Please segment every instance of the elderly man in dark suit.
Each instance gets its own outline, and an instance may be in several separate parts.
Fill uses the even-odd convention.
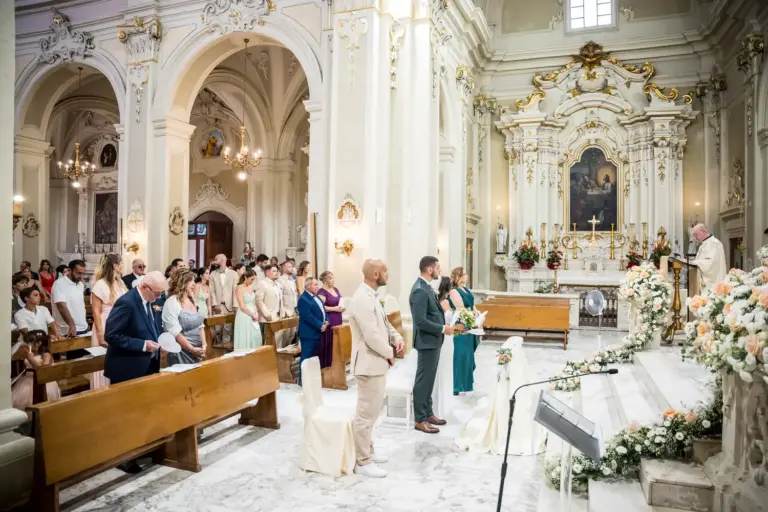
[[[329,324],[325,309],[323,304],[317,296],[319,288],[319,280],[312,278],[307,278],[304,286],[305,290],[303,294],[299,298],[297,307],[299,315],[299,322],[298,333],[301,349],[299,369],[303,360],[319,355],[322,333],[325,332]],[[301,386],[301,372],[299,375],[299,383]]]
[[[413,322],[413,330],[414,348],[418,351],[417,370],[413,391],[415,429],[432,435],[440,431],[434,425],[444,425],[446,421],[435,416],[432,407],[432,393],[436,376],[444,335],[452,335],[464,328],[459,324],[453,326],[445,325],[445,314],[430,283],[433,279],[440,279],[440,265],[437,257],[425,256],[419,262],[420,276],[412,287],[409,301]]]

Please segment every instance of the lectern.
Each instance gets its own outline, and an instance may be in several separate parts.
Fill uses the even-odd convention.
[[[669,257],[674,274],[674,293],[672,306],[673,316],[672,322],[662,335],[662,339],[671,344],[674,336],[677,331],[685,329],[681,314],[682,306],[680,291],[680,276],[681,270],[685,268],[687,271],[688,297],[695,295],[700,293],[700,287],[698,267],[688,261],[684,261],[676,257]]]

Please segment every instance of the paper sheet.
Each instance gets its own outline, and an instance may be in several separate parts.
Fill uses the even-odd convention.
[[[89,347],[84,350],[88,351],[93,357],[104,355],[106,354],[107,350],[105,347],[99,346],[95,346],[97,347]]]
[[[161,369],[160,372],[177,373],[182,373],[190,370],[196,368],[200,367],[200,364],[177,364],[163,369]]]

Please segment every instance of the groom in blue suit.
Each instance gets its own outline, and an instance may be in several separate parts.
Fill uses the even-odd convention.
[[[104,365],[104,374],[114,384],[142,377],[159,371],[159,352],[158,337],[162,331],[161,312],[162,308],[158,301],[167,288],[167,284],[162,273],[154,271],[146,275],[139,285],[118,299],[110,313],[106,322],[105,339],[108,345]]]
[[[301,350],[299,368],[299,383],[301,386],[301,364],[304,360],[318,355],[322,336],[328,327],[328,321],[324,306],[317,296],[319,288],[319,282],[313,278],[307,278],[305,285],[305,290],[298,300],[297,308],[299,316],[299,321],[298,334],[301,346]]]

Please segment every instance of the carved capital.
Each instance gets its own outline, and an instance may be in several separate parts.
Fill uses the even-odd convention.
[[[457,68],[456,75],[456,80],[459,91],[463,94],[464,98],[468,96],[474,91],[475,85],[474,77],[465,65],[462,65]]]
[[[758,142],[760,147],[764,149],[768,147],[768,128],[757,131],[759,132],[758,133]]]
[[[50,26],[51,35],[39,41],[41,54],[37,60],[52,65],[58,62],[69,62],[77,58],[84,59],[90,56],[95,47],[92,35],[87,31],[73,31],[69,17],[52,7],[52,22]]]
[[[737,63],[738,69],[744,73],[749,77],[759,73],[761,64],[764,57],[765,45],[764,35],[760,34],[748,34],[740,41],[740,51],[737,57]]]
[[[206,3],[201,14],[201,19],[211,33],[218,32],[222,34],[227,34],[235,32],[249,32],[257,25],[265,24],[264,18],[277,8],[272,0],[213,0]]]
[[[118,40],[124,44],[128,55],[128,65],[133,66],[142,64],[146,62],[157,62],[159,55],[160,44],[162,37],[162,27],[158,18],[154,15],[145,20],[138,16],[134,18],[132,23],[118,25],[118,31],[117,36]]]

